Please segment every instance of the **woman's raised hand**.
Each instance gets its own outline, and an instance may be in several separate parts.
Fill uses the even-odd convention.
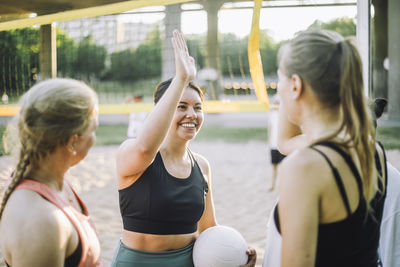
[[[174,50],[175,57],[176,77],[181,79],[187,82],[193,80],[196,74],[196,70],[194,58],[189,55],[187,46],[182,34],[178,30],[174,30],[172,39],[172,43]]]

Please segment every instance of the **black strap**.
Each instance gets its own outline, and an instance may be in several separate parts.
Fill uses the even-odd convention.
[[[383,189],[381,179],[379,179],[378,184],[380,191],[385,190],[385,191],[382,196],[386,196],[387,178],[387,173],[386,154],[385,149],[383,146],[381,142],[377,141],[377,142],[379,146],[382,150],[383,154],[383,159],[385,170],[385,189]],[[376,151],[375,156],[376,167],[378,170],[380,176],[383,177],[381,162],[379,156],[378,151]]]
[[[376,167],[378,172],[381,177],[383,177],[382,168],[379,156],[378,151],[375,152],[375,157]],[[383,186],[382,181],[381,179],[378,179],[378,189],[382,191],[383,190]]]
[[[195,160],[193,155],[190,149],[187,147],[187,151],[191,162],[191,166],[194,167],[195,163]]]
[[[376,167],[379,174],[380,175],[382,176],[383,174],[382,172],[382,168],[380,160],[378,151],[375,152],[375,157]]]
[[[280,223],[278,209],[278,202],[274,209],[273,214],[273,216],[277,230],[279,233],[280,234],[281,234]]]
[[[362,181],[361,176],[351,156],[335,144],[331,142],[327,141],[323,141],[315,144],[312,146],[319,145],[326,146],[334,150],[342,156],[350,168],[356,179],[361,198],[364,198],[363,193],[363,185]]]
[[[209,188],[208,183],[201,170],[200,166],[197,164],[199,166],[197,166],[201,174],[203,179],[202,180],[204,192],[204,194],[206,197],[209,191]],[[190,149],[187,146],[187,151],[191,160],[192,166],[193,168],[197,162],[196,161]]]
[[[379,146],[382,150],[383,154],[383,161],[385,165],[385,178],[387,178],[387,173],[386,154],[385,148],[383,146],[381,142],[377,141],[377,142]],[[387,179],[385,179],[386,181],[385,180],[385,185],[387,185]]]
[[[332,163],[330,160],[323,152],[316,148],[312,146],[310,148],[316,151],[323,156],[329,165],[331,169],[337,185],[338,187],[348,214],[349,217],[351,215],[351,211],[349,203],[344,186],[341,178],[339,173],[337,169]]]

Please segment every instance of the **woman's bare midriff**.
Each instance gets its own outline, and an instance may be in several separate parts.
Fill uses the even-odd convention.
[[[127,246],[133,249],[148,251],[156,252],[163,251],[175,250],[183,248],[187,246],[191,243],[195,241],[198,235],[198,232],[188,234],[168,235],[157,235],[141,233],[123,230],[122,237],[122,243]]]

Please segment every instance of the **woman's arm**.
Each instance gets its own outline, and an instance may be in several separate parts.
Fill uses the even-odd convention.
[[[172,41],[174,49],[176,74],[167,90],[160,100],[146,119],[136,140],[128,140],[123,143],[119,149],[117,155],[117,173],[120,178],[129,177],[137,178],[151,163],[154,160],[155,156],[167,133],[177,106],[183,91],[191,80],[195,77],[196,72],[194,59],[189,56],[187,47],[184,39],[181,33],[174,31]]]
[[[198,224],[198,228],[199,232],[200,233],[207,229],[207,228],[212,227],[217,225],[213,200],[212,195],[211,172],[210,168],[209,163],[205,158],[198,154],[194,154],[195,157],[208,184],[208,191],[205,202],[205,210]]]
[[[316,253],[319,218],[319,212],[320,192],[321,184],[316,177],[318,177],[314,171],[316,162],[321,165],[319,159],[317,159],[309,149],[304,149],[295,153],[282,162],[279,168],[279,202],[278,207],[281,230],[282,244],[281,267],[307,267],[314,266]]]
[[[305,136],[302,132],[299,126],[292,123],[288,120],[287,115],[282,105],[281,104],[279,109],[278,130],[278,149],[283,155],[288,155],[297,149],[299,149],[307,146],[307,141]]]

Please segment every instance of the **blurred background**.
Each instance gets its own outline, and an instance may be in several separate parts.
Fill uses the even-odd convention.
[[[205,89],[208,99],[232,99],[236,96],[256,100],[249,71],[248,45],[253,9],[253,1],[242,2],[214,0],[215,1],[197,1],[193,3],[146,7],[127,11],[122,13],[56,22],[52,26],[56,36],[55,47],[56,51],[55,76],[80,79],[90,84],[99,94],[101,104],[140,102],[150,102],[155,85],[162,80],[174,75],[173,56],[169,39],[174,28],[181,29],[187,38],[190,54],[195,58],[199,72],[197,82]],[[271,96],[276,91],[276,55],[280,45],[299,31],[311,28],[323,28],[337,31],[345,36],[356,35],[356,18],[357,10],[356,1],[312,1],[264,1],[260,18],[260,52],[265,78],[266,89]],[[40,54],[42,35],[46,32],[38,26],[0,31],[0,87],[3,105],[16,103],[21,95],[36,82],[49,76],[41,63]],[[33,19],[38,13],[29,13]]]

